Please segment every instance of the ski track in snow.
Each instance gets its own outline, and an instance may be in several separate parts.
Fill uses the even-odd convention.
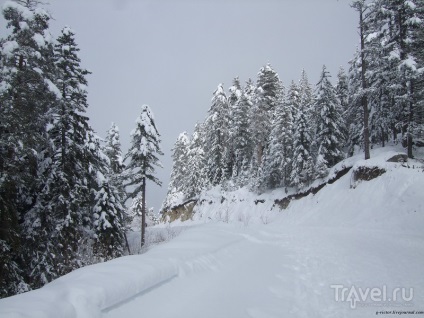
[[[132,299],[124,305],[103,313],[104,318],[133,317],[193,317],[249,317],[256,318],[279,317],[366,317],[373,316],[381,307],[362,307],[360,302],[354,310],[350,306],[350,302],[335,302],[335,291],[329,286],[337,284],[367,288],[387,286],[391,288],[402,286],[415,288],[416,305],[422,304],[424,280],[420,267],[423,263],[422,255],[417,258],[417,248],[424,246],[423,238],[409,237],[394,237],[389,233],[369,231],[355,231],[305,227],[293,229],[270,226],[264,228],[231,230],[232,235],[238,235],[243,239],[228,247],[215,251],[212,256],[197,259],[197,266],[186,265],[189,270],[157,288]]]

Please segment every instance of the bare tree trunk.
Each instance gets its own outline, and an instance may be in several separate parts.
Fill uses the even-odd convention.
[[[363,17],[364,11],[364,7],[363,3],[357,2],[358,4],[357,9],[359,13],[360,17],[360,23],[359,30],[360,28],[361,51],[361,76],[363,95],[361,100],[363,111],[363,122],[364,128],[363,133],[364,145],[365,159],[370,159],[370,151],[369,128],[369,123],[368,102],[366,92],[367,86],[365,74],[366,74],[365,46],[364,21]]]
[[[126,245],[129,255],[131,255],[131,252],[127,236],[126,232],[124,232],[124,236]]]
[[[413,158],[413,141],[412,132],[413,112],[413,82],[414,81],[410,80],[409,91],[410,98],[409,103],[408,126],[407,135],[407,154],[409,158]]]
[[[146,217],[146,202],[145,198],[146,190],[146,179],[144,176],[142,183],[142,211],[141,230],[141,247],[143,247],[145,243],[145,235]]]

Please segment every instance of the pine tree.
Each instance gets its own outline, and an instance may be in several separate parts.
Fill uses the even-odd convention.
[[[106,141],[104,148],[104,154],[108,157],[109,161],[110,171],[108,178],[118,190],[121,198],[120,200],[123,205],[126,195],[125,190],[123,184],[123,171],[125,170],[125,166],[123,162],[119,130],[118,126],[114,123],[112,123],[110,128],[107,132]]]
[[[38,177],[40,183],[39,194],[34,206],[25,216],[24,224],[27,235],[27,244],[32,252],[31,261],[31,277],[34,287],[39,287],[55,278],[65,274],[82,265],[80,261],[79,247],[81,240],[85,235],[84,225],[90,217],[90,190],[88,182],[89,169],[86,162],[94,161],[90,155],[91,149],[87,148],[87,136],[91,130],[88,124],[88,118],[84,116],[87,106],[86,75],[90,73],[80,67],[80,60],[77,54],[79,50],[74,39],[74,33],[68,28],[64,28],[55,46],[55,64],[57,68],[56,84],[61,95],[56,104],[50,111],[52,120],[48,133],[50,145],[44,152]]]
[[[260,174],[258,170],[262,163],[263,156],[266,152],[268,144],[268,139],[270,134],[271,128],[272,115],[278,102],[278,98],[280,91],[280,81],[277,73],[272,68],[270,64],[268,64],[259,70],[258,76],[253,109],[254,115],[251,119],[251,127],[253,142],[256,148],[253,155],[252,169],[252,175],[260,179]]]
[[[420,26],[423,22],[418,18],[417,6],[413,0],[404,1],[386,0],[381,0],[377,2],[384,12],[383,18],[387,19],[385,25],[381,25],[381,31],[384,35],[382,43],[386,53],[385,57],[394,63],[394,72],[391,85],[396,85],[397,89],[394,92],[394,99],[400,114],[399,122],[397,124],[402,134],[404,147],[406,147],[409,158],[413,158],[413,138],[415,125],[414,116],[414,111],[416,107],[414,86],[417,79],[423,78],[418,68],[416,52],[414,48],[416,41],[416,36]]]
[[[125,172],[126,186],[131,186],[135,187],[128,193],[129,198],[135,199],[140,193],[142,200],[141,245],[142,248],[145,243],[146,191],[146,179],[160,185],[162,184],[155,176],[155,167],[163,167],[159,160],[158,155],[163,155],[160,146],[160,136],[156,127],[152,111],[146,104],[141,107],[141,113],[136,122],[136,127],[131,134],[132,139],[130,148],[124,159],[130,162],[128,162]]]
[[[208,177],[207,179],[206,163],[205,152],[203,148],[204,142],[204,133],[202,125],[196,125],[196,126],[189,144],[188,146],[187,161],[187,172],[184,177],[185,188],[184,192],[186,195],[185,199],[190,199],[196,197],[203,190],[209,188]]]
[[[190,141],[187,133],[183,131],[178,137],[176,141],[172,150],[172,156],[173,162],[167,196],[164,202],[163,202],[161,210],[166,210],[174,205],[179,204],[185,197],[187,192],[187,188],[186,177],[189,172],[188,158],[189,147]]]
[[[352,2],[352,6],[359,14],[359,24],[360,46],[360,50],[357,52],[359,56],[356,59],[357,61],[355,65],[359,68],[360,80],[360,89],[357,93],[357,99],[360,99],[362,108],[363,120],[363,142],[365,160],[370,158],[370,148],[369,125],[369,118],[368,99],[367,95],[368,83],[366,76],[367,71],[366,50],[365,44],[366,38],[366,27],[365,23],[364,18],[367,8],[365,4],[365,0],[356,0]]]
[[[39,160],[48,144],[46,126],[49,120],[49,109],[60,95],[54,85],[53,48],[48,30],[48,25],[50,17],[43,9],[36,7],[37,2],[31,1],[19,2],[7,2],[3,7],[3,15],[10,30],[9,36],[1,41],[0,60],[1,65],[0,106],[0,218],[3,229],[0,233],[0,246],[2,257],[0,257],[0,280],[1,286],[0,295],[4,296],[28,290],[28,286],[25,280],[28,272],[27,258],[29,250],[23,246],[21,230],[22,219],[33,205],[37,195]]]
[[[208,158],[207,169],[207,173],[210,183],[214,186],[220,184],[225,180],[226,174],[226,168],[224,158],[227,150],[228,134],[228,123],[227,121],[229,108],[228,107],[228,101],[222,84],[219,84],[213,95],[211,107],[209,111],[209,116],[206,122],[205,129],[206,127],[206,147],[207,151],[206,156]]]
[[[293,148],[293,157],[290,178],[290,184],[299,188],[299,189],[309,184],[313,177],[313,160],[310,149],[312,140],[310,134],[308,125],[309,111],[309,109],[304,108],[303,104],[299,102],[299,107],[295,110],[296,112],[294,121]]]
[[[299,93],[299,100],[300,104],[302,104],[305,109],[309,109],[312,108],[311,111],[311,121],[315,121],[317,114],[316,110],[313,107],[313,93],[312,88],[309,82],[308,77],[305,70],[302,70],[301,74],[301,78],[300,78],[298,87]]]
[[[262,174],[260,186],[261,189],[271,189],[285,185],[287,179],[291,153],[291,148],[292,144],[291,137],[292,121],[291,112],[284,101],[285,90],[281,82],[280,94],[279,92],[278,103],[275,108],[272,118],[272,127],[269,139],[269,144],[262,170]]]
[[[228,109],[226,123],[228,128],[227,139],[226,147],[223,160],[224,160],[225,172],[225,180],[230,180],[234,173],[235,164],[236,156],[235,150],[234,139],[233,132],[234,134],[235,118],[235,112],[237,112],[237,106],[242,94],[242,90],[239,78],[237,76],[233,81],[233,85],[229,88],[228,105]]]
[[[94,196],[93,201],[93,217],[94,241],[94,255],[103,260],[109,260],[123,255],[123,251],[125,226],[125,209],[123,205],[123,200],[121,191],[117,186],[115,182],[109,178],[113,177],[113,171],[108,158],[102,151],[97,142],[97,164],[95,168],[96,172],[96,182],[95,187],[92,191]]]
[[[355,53],[355,57],[349,62],[350,65],[348,74],[349,88],[349,106],[345,116],[348,120],[347,133],[347,155],[352,156],[355,152],[357,147],[364,149],[364,140],[363,135],[364,127],[362,98],[361,99],[362,91],[361,87],[362,83],[361,78],[360,53],[359,50]]]
[[[232,139],[234,152],[234,158],[233,173],[232,177],[236,187],[241,187],[247,185],[249,176],[247,175],[252,154],[252,141],[251,132],[249,128],[249,124],[250,120],[249,116],[252,108],[252,103],[245,89],[233,108],[233,124],[230,129],[230,134]]]
[[[322,164],[326,163],[328,169],[343,159],[344,155],[342,149],[344,142],[344,123],[340,113],[341,109],[335,88],[333,86],[329,80],[330,76],[324,65],[322,71],[315,93],[315,102],[314,109],[318,112],[317,128],[315,136],[318,149],[318,156],[323,158],[317,162],[319,162],[322,176]]]
[[[317,152],[316,137],[315,133],[316,133],[318,119],[319,115],[319,111],[313,105],[314,101],[313,92],[311,84],[310,84],[305,70],[302,70],[300,79],[297,87],[298,91],[298,99],[299,106],[297,107],[304,109],[307,114],[308,126],[308,132],[311,137],[312,141],[310,150],[311,152],[311,156],[315,159]]]
[[[349,96],[348,79],[345,71],[342,65],[339,69],[337,76],[336,92],[339,103],[341,108],[340,111],[346,123],[346,112],[348,111],[349,101]]]
[[[287,95],[285,100],[286,106],[291,112],[291,117],[293,118],[293,122],[294,122],[298,113],[298,111],[301,106],[301,105],[305,105],[305,103],[301,103],[302,98],[301,100],[300,91],[298,85],[293,81],[292,81],[287,92]],[[294,129],[294,125],[293,128]]]

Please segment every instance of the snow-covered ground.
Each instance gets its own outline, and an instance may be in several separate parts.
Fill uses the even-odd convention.
[[[353,166],[352,170],[336,182],[327,185],[318,193],[290,203],[286,210],[279,210],[273,201],[286,195],[283,189],[255,197],[243,190],[224,194],[225,198],[221,205],[222,194],[214,192],[208,194],[189,225],[177,236],[168,242],[154,246],[142,255],[130,256],[76,270],[36,291],[0,300],[0,317],[120,317],[161,317],[265,318],[272,317],[369,317],[385,313],[415,311],[424,313],[424,169],[419,161],[411,161],[406,165],[384,162],[394,153],[386,149],[373,151],[373,160],[365,162],[355,158],[342,164]],[[353,189],[352,171],[363,164],[385,168],[387,172],[374,180],[355,183]]]

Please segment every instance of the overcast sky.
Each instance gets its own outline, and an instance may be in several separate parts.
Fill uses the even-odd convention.
[[[55,20],[51,24],[51,32],[55,38],[63,26],[69,26],[75,31],[83,66],[93,72],[89,77],[89,116],[92,127],[103,138],[112,121],[119,125],[124,153],[129,148],[130,136],[142,104],[148,104],[154,112],[158,130],[162,136],[163,162],[164,168],[156,173],[163,182],[162,189],[149,183],[147,193],[148,205],[158,210],[166,194],[172,164],[171,149],[180,132],[192,132],[196,122],[203,121],[209,108],[212,94],[218,84],[222,82],[227,89],[236,75],[244,82],[250,77],[255,80],[257,73],[262,66],[269,62],[278,73],[286,87],[294,80],[298,80],[301,70],[305,69],[312,84],[316,83],[323,64],[326,64],[335,81],[339,66],[347,68],[358,42],[357,27],[357,16],[347,0],[128,0],[49,0],[50,5],[46,6]],[[4,30],[4,19],[0,29]]]

